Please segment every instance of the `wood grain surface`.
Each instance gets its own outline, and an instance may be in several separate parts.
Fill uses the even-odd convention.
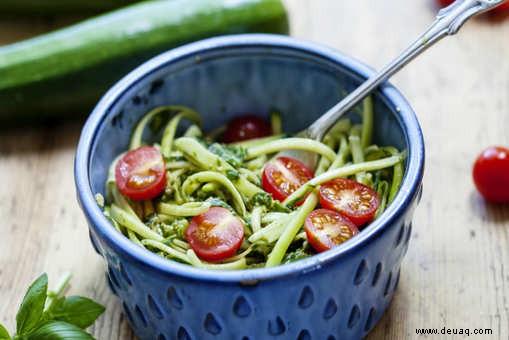
[[[426,144],[426,166],[423,198],[415,214],[410,248],[402,265],[399,287],[388,310],[368,339],[418,339],[416,328],[492,329],[493,335],[470,336],[474,339],[509,339],[509,205],[496,206],[486,203],[475,191],[471,178],[471,167],[476,156],[484,147],[495,144],[509,146],[509,19],[485,19],[470,21],[458,35],[444,40],[393,78],[393,83],[402,91],[416,111],[422,126]],[[90,331],[98,339],[135,339],[116,299],[107,288],[102,259],[94,253],[88,239],[86,222],[76,201],[73,177],[73,157],[83,121],[13,129],[0,128],[0,236],[0,321],[10,330],[14,329],[15,314],[28,284],[43,271],[49,274],[51,286],[65,270],[74,272],[70,294],[88,295],[106,305],[107,311]],[[431,23],[437,9],[431,0],[398,0],[384,1],[286,0],[291,17],[292,35],[331,46],[379,69]],[[72,19],[25,19],[0,17],[0,44],[4,44],[46,31],[72,21]],[[428,338],[464,339],[462,335],[441,336]]]

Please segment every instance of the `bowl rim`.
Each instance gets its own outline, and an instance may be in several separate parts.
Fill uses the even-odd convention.
[[[281,35],[267,34],[237,34],[210,38],[178,47],[152,58],[130,72],[113,86],[101,99],[88,118],[82,130],[75,156],[74,172],[78,201],[89,222],[89,228],[100,235],[101,242],[106,242],[116,252],[120,252],[130,260],[166,274],[207,281],[234,282],[256,282],[260,280],[269,280],[287,276],[303,274],[316,270],[333,261],[337,261],[371,242],[407,210],[420,189],[424,166],[424,143],[422,134],[415,112],[400,92],[387,81],[378,87],[378,92],[394,106],[398,120],[402,127],[408,146],[407,167],[400,190],[387,210],[356,237],[331,250],[288,264],[273,267],[226,271],[203,269],[165,259],[138,246],[116,230],[103,214],[96,202],[89,178],[89,164],[94,142],[102,123],[112,107],[130,88],[167,64],[186,58],[193,57],[200,53],[228,48],[249,47],[273,47],[292,50],[323,58],[346,69],[353,74],[365,78],[374,74],[374,70],[361,62],[338,51],[316,43]]]

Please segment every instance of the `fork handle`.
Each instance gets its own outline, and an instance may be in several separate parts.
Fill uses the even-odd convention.
[[[331,108],[311,125],[305,133],[306,137],[321,140],[325,134],[339,118],[351,109],[379,85],[401,69],[405,65],[424,51],[446,36],[455,34],[469,18],[498,6],[504,0],[458,0],[449,6],[440,10],[431,26],[397,57],[380,71],[368,79],[346,97],[337,104]]]

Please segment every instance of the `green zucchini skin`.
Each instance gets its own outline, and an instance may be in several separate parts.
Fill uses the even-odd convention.
[[[102,94],[131,69],[154,55],[185,43],[208,37],[233,33],[258,32],[288,34],[288,18],[281,0],[157,0],[142,2],[93,18],[72,26],[17,43],[0,47],[0,122],[13,122],[24,123],[59,118],[69,118],[89,113]]]
[[[121,7],[135,2],[139,2],[141,0],[0,0],[0,12],[3,15],[7,14],[30,15],[72,14],[83,13],[97,13]]]

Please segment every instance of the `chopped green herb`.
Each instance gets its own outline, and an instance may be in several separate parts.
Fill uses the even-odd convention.
[[[239,179],[239,172],[235,170],[227,170],[226,173],[227,178],[231,180],[235,180]]]
[[[229,146],[217,143],[214,143],[209,146],[209,151],[210,151],[218,156],[231,165],[236,168],[240,167],[244,161],[246,157],[246,149],[241,147]]]

